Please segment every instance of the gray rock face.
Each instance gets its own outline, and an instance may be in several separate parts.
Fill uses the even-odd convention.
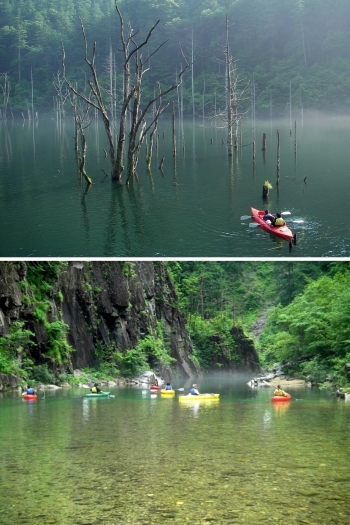
[[[99,341],[107,345],[114,343],[119,350],[123,352],[134,347],[145,335],[156,332],[157,321],[162,321],[170,342],[171,356],[176,360],[175,369],[179,375],[190,377],[200,375],[198,365],[191,362],[192,344],[186,333],[184,320],[179,311],[171,306],[177,299],[175,290],[162,263],[142,262],[69,262],[52,289],[49,313],[50,321],[55,320],[61,311],[62,319],[69,327],[68,342],[75,350],[72,355],[72,369],[91,367],[96,365],[95,346]],[[35,333],[35,341],[38,346],[35,357],[40,359],[40,354],[44,354],[49,343],[45,327],[33,317],[33,306],[26,307],[19,282],[26,280],[26,263],[0,262],[0,336],[8,334],[11,323],[17,320],[24,320],[27,327]],[[159,374],[166,378],[171,376],[170,370],[158,370]],[[62,305],[57,303],[57,294],[60,290],[63,297]]]

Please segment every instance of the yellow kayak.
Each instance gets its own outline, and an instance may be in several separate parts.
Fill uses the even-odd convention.
[[[182,401],[190,401],[211,400],[218,400],[220,395],[221,394],[209,393],[203,393],[205,394],[195,395],[190,395],[192,394],[187,395],[179,396],[179,400]]]
[[[160,394],[164,396],[171,396],[175,395],[175,390],[168,390],[162,389],[161,391],[160,389]]]

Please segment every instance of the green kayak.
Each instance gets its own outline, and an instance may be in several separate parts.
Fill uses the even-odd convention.
[[[108,397],[110,394],[110,392],[102,392],[98,393],[90,393],[85,395],[85,397],[93,398]]]

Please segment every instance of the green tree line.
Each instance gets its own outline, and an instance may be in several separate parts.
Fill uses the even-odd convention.
[[[254,339],[263,367],[267,369],[277,362],[282,363],[287,372],[317,382],[331,381],[341,386],[347,383],[345,364],[350,361],[350,264],[346,262],[291,262],[287,261],[275,262],[250,261],[234,262],[208,261],[167,261],[164,266],[177,290],[177,303],[171,306],[178,308],[186,321],[186,328],[193,345],[193,357],[205,373],[217,354],[224,353],[233,363],[236,359],[232,327],[242,327],[245,333]],[[20,282],[25,310],[30,311],[30,317],[43,326],[49,338],[45,350],[38,345],[30,323],[19,320],[11,324],[9,333],[0,338],[0,373],[11,373],[38,380],[56,380],[58,371],[71,369],[70,355],[73,350],[67,343],[68,326],[64,323],[60,309],[62,294],[55,284],[66,263],[62,262],[28,262],[26,279]],[[131,376],[142,370],[162,365],[171,367],[174,361],[170,354],[169,340],[161,320],[157,320],[154,329],[129,350],[123,352],[114,345],[107,346],[101,341],[96,341],[96,368],[93,372],[95,377],[118,376]],[[257,336],[252,328],[255,322],[264,319],[262,333]],[[58,312],[52,316],[53,303]]]
[[[120,0],[118,4],[126,20],[144,36],[159,18],[160,23],[151,41],[154,49],[164,41],[168,41],[154,60],[145,86],[145,95],[152,92],[156,81],[171,84],[182,60],[178,46],[180,41],[185,54],[193,64],[194,101],[197,113],[212,114],[225,104],[224,57],[223,51],[226,13],[230,24],[230,45],[237,62],[240,76],[250,82],[257,111],[261,114],[285,114],[289,112],[290,94],[293,107],[299,111],[303,108],[322,110],[339,110],[347,106],[350,100],[350,3],[345,0],[225,0]],[[10,103],[13,111],[23,111],[28,107],[33,86],[35,107],[51,111],[55,94],[53,79],[61,67],[62,42],[66,52],[68,73],[72,81],[82,82],[84,76],[82,72],[84,51],[79,18],[83,20],[90,45],[96,40],[98,48],[97,68],[108,85],[107,59],[111,49],[115,59],[118,90],[122,90],[121,79],[122,65],[119,51],[119,29],[114,0],[0,0],[0,75],[8,73],[10,81]],[[183,91],[185,112],[192,115],[192,76],[189,72],[184,80]],[[248,110],[252,100],[248,93],[245,104]]]

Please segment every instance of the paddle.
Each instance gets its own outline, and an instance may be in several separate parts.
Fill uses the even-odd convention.
[[[295,224],[303,224],[305,221],[301,219],[297,219],[295,220],[287,221],[292,223]],[[254,228],[260,226],[260,224],[255,222],[253,223],[249,223],[249,226],[250,228]]]
[[[240,217],[240,220],[245,220],[253,218],[252,216],[245,215]],[[291,215],[291,212],[287,211],[285,211],[280,214],[283,215],[287,216]]]

